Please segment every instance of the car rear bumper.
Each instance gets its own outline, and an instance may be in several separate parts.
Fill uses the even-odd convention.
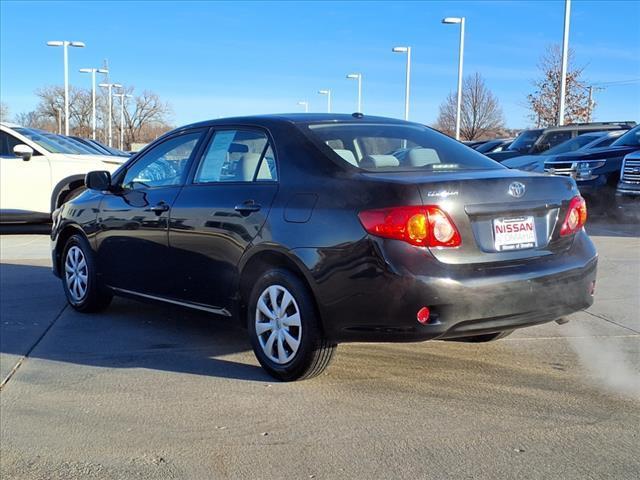
[[[358,265],[359,273],[351,272],[351,280],[359,286],[352,290],[342,290],[342,297],[328,302],[320,285],[318,300],[326,335],[337,342],[364,341],[417,341],[440,338],[453,338],[515,329],[547,322],[589,307],[593,302],[593,290],[597,267],[597,253],[586,233],[580,232],[575,238],[572,247],[564,253],[517,264],[495,264],[458,267],[443,264],[433,259],[424,262],[420,268],[410,272],[406,264],[397,264],[393,258],[386,257],[386,265]],[[432,313],[428,324],[418,323],[416,316],[418,311],[426,305]]]

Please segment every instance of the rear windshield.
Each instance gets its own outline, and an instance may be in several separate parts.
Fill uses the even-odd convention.
[[[585,134],[572,139],[561,143],[551,148],[545,152],[544,151],[545,155],[552,155],[566,153],[578,150],[597,139],[601,135],[589,135]]]
[[[405,124],[377,124],[333,123],[329,124],[310,124],[303,128],[314,143],[322,150],[329,155],[333,154],[354,167],[369,171],[434,171],[497,169],[504,168],[496,162],[452,139],[431,129],[419,125]]]
[[[636,146],[640,147],[640,126],[637,126],[620,137],[610,145],[614,146]]]

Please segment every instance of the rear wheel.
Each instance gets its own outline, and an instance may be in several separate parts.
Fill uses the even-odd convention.
[[[263,273],[257,281],[250,295],[248,313],[248,328],[251,342],[255,355],[264,369],[275,378],[285,381],[301,380],[318,375],[329,365],[335,351],[336,346],[326,340],[321,329],[311,293],[300,279],[285,269],[272,269]]]
[[[471,343],[482,343],[494,341],[504,338],[513,333],[513,329],[508,331],[505,331],[473,336],[454,338],[448,340],[453,341]]]
[[[68,239],[63,252],[61,273],[63,286],[68,302],[73,308],[81,312],[94,312],[102,310],[107,307],[112,300],[112,296],[100,282],[97,275],[92,251],[85,237],[75,234]]]

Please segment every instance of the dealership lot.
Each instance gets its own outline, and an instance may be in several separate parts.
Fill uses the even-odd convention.
[[[289,384],[275,382],[258,366],[243,330],[203,314],[119,299],[105,312],[87,317],[67,308],[59,281],[51,275],[47,236],[38,234],[1,236],[1,306],[0,371],[4,383],[0,397],[1,478],[446,478],[638,478],[640,468],[640,227],[595,221],[587,225],[600,253],[597,300],[590,310],[573,315],[568,325],[549,324],[517,332],[503,341],[483,345],[448,342],[340,345],[338,358],[322,377]]]

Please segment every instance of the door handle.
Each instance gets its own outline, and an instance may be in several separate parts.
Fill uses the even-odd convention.
[[[251,200],[247,200],[241,204],[235,206],[234,209],[239,212],[243,214],[248,214],[250,213],[259,211],[261,209],[261,205],[256,203],[255,202]]]
[[[159,202],[158,204],[152,207],[145,209],[146,212],[153,212],[157,215],[161,215],[164,212],[166,212],[170,210],[170,206],[164,202]]]

